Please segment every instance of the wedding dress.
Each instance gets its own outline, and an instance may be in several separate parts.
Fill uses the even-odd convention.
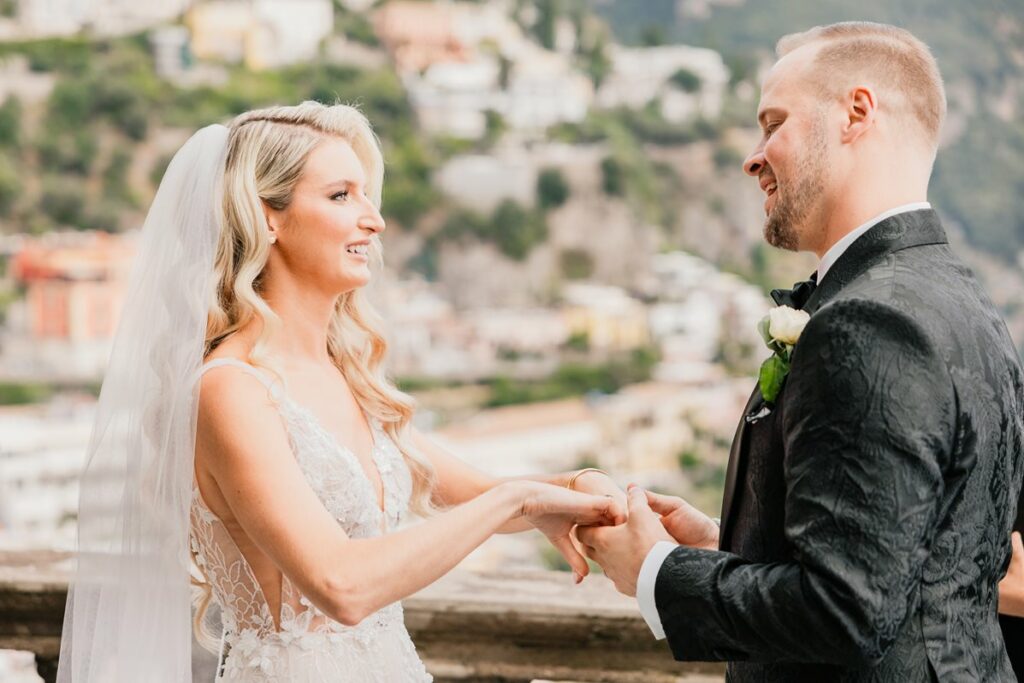
[[[190,515],[190,541],[194,559],[212,586],[213,598],[221,607],[226,655],[216,681],[314,683],[422,683],[431,681],[405,627],[401,603],[393,603],[351,627],[339,623],[319,610],[282,574],[280,590],[281,602],[277,621],[252,570],[220,520],[206,506],[194,481]],[[237,360],[224,358],[205,363],[200,372],[230,364],[262,381],[279,409],[295,457],[310,487],[350,538],[372,538],[398,526],[407,512],[411,488],[411,474],[401,454],[376,420],[370,420],[374,441],[373,458],[384,485],[384,509],[379,508],[376,493],[354,453],[337,442],[312,413],[288,397],[280,383],[261,370]]]

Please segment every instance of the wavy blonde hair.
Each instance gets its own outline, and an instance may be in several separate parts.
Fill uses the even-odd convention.
[[[288,207],[310,153],[329,135],[348,141],[363,166],[367,180],[365,192],[374,204],[380,207],[384,165],[379,143],[366,117],[354,107],[338,104],[330,106],[308,100],[296,106],[279,106],[242,113],[230,123],[224,172],[222,225],[215,257],[215,286],[209,308],[204,357],[230,335],[255,319],[262,320],[262,330],[248,358],[253,364],[268,369],[284,381],[267,349],[267,340],[282,323],[259,293],[271,246],[263,204],[280,211]],[[430,462],[412,445],[407,432],[416,407],[412,398],[398,390],[385,376],[382,365],[388,344],[379,330],[379,318],[360,288],[338,296],[327,339],[328,353],[350,386],[362,410],[379,421],[400,450],[412,473],[413,489],[410,505],[418,514],[429,514],[436,473]],[[206,630],[202,622],[210,597],[208,585],[197,599],[196,636],[206,647],[217,642]],[[376,234],[371,240],[371,256],[379,265],[383,249]]]

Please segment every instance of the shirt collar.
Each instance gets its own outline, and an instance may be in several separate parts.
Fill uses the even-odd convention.
[[[850,232],[833,245],[825,254],[819,263],[817,270],[817,282],[820,284],[828,271],[845,251],[861,236],[871,228],[882,221],[895,215],[907,212],[928,209],[932,208],[929,202],[916,202],[899,206],[886,211],[867,221]]]

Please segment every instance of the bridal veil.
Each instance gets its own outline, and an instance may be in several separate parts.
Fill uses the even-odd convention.
[[[174,156],[163,178],[142,229],[126,299],[102,387],[80,490],[77,564],[68,593],[58,672],[59,683],[191,682],[191,614],[188,531],[198,399],[198,373],[202,360],[220,219],[221,188],[228,129],[215,124],[197,131]]]

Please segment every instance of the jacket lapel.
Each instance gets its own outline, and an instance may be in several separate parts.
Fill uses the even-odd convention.
[[[893,252],[915,246],[947,243],[946,236],[934,210],[928,209],[897,214],[880,222],[855,241],[836,261],[802,307],[812,315],[847,285],[872,265]],[[756,386],[744,409],[732,444],[727,468],[720,525],[720,547],[725,551],[731,531],[730,523],[736,500],[736,489],[748,456],[747,439],[749,428],[746,418],[764,403],[759,390]]]
[[[764,401],[759,389],[756,385],[745,407],[732,443],[727,469],[720,523],[720,548],[725,550],[729,532],[729,523],[735,498],[735,491],[738,475],[741,465],[746,461],[748,424],[746,417]]]
[[[812,315],[847,285],[873,265],[890,254],[906,248],[931,244],[946,244],[948,239],[934,210],[925,209],[898,214],[879,222],[860,237],[838,258],[806,302],[803,310]]]

